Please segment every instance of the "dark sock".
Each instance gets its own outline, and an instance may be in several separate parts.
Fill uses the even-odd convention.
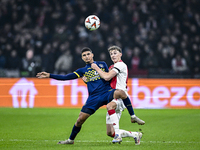
[[[74,125],[70,136],[69,139],[74,140],[76,136],[79,132],[81,129],[81,127],[77,127]]]
[[[124,104],[126,107],[128,111],[131,116],[134,115],[134,111],[130,100],[128,96],[126,99],[123,99]]]

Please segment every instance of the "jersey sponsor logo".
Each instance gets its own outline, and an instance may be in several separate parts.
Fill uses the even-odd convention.
[[[94,81],[100,79],[100,75],[94,70],[90,70],[86,72],[85,71],[85,75],[87,78],[87,82],[92,81]]]
[[[92,69],[93,70],[90,70],[86,72],[85,72],[84,76],[85,75],[87,79],[87,82],[91,81],[95,81],[101,79],[101,78],[97,71]],[[100,69],[105,72],[105,69],[103,68]]]

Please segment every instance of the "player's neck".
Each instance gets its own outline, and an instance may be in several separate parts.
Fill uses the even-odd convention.
[[[114,62],[114,64],[118,62],[122,62],[121,58],[119,61]]]
[[[86,64],[90,64],[94,62],[94,60],[93,60],[89,62],[86,62]]]

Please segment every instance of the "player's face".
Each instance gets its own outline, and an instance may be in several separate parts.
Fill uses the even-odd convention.
[[[115,63],[119,62],[121,59],[122,53],[121,53],[117,50],[114,50],[110,51],[110,56],[112,61]]]
[[[90,51],[86,51],[82,53],[82,59],[86,64],[94,62],[93,61],[93,53],[90,52]]]

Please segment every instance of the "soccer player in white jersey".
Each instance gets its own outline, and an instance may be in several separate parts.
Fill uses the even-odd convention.
[[[128,72],[127,66],[121,59],[122,55],[122,51],[120,47],[116,46],[112,46],[108,48],[108,50],[111,58],[114,64],[115,65],[110,66],[110,70],[107,74],[107,72],[104,72],[94,63],[90,66],[94,69],[99,73],[101,77],[108,81],[111,80],[110,84],[113,89],[120,89],[125,91],[128,96],[127,90],[127,86]],[[122,111],[126,108],[122,100],[123,99],[113,99],[113,101],[108,104],[107,105],[108,112],[107,113],[106,117],[107,135],[115,138],[111,141],[114,143],[118,143],[122,142],[122,137],[133,137],[135,141],[135,144],[138,145],[140,144],[140,140],[142,137],[142,133],[140,132],[133,132],[120,129],[119,128],[119,122],[121,115]],[[145,122],[137,117],[136,117],[134,113],[131,117],[131,122],[133,123],[137,122],[140,126],[141,125],[145,124]]]

